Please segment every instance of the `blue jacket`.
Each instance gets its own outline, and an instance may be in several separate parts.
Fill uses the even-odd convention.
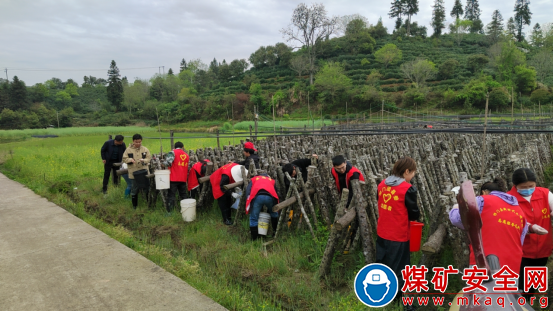
[[[126,149],[126,146],[124,142],[120,145],[115,145],[114,140],[109,140],[104,143],[104,144],[101,149],[101,156],[102,160],[111,161],[111,158],[113,153],[116,148],[118,153],[117,161],[114,162],[122,162],[122,158],[124,153]]]

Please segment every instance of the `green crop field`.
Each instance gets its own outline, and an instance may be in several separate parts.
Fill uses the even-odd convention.
[[[143,198],[139,199],[138,210],[133,210],[130,201],[123,198],[124,186],[117,188],[110,185],[107,196],[101,193],[103,167],[100,157],[100,149],[108,133],[130,135],[139,131],[145,138],[143,144],[155,153],[159,153],[159,139],[152,128],[90,128],[78,134],[81,129],[69,129],[54,134],[66,135],[58,138],[31,138],[24,141],[0,144],[0,170],[10,178],[22,183],[38,194],[50,200],[171,272],[227,308],[233,310],[368,310],[356,297],[352,287],[355,274],[364,264],[361,252],[336,256],[329,279],[321,281],[316,277],[329,230],[321,223],[316,233],[319,242],[314,242],[309,232],[300,232],[284,235],[278,243],[265,247],[259,242],[250,242],[248,221],[245,217],[238,227],[228,227],[222,224],[219,210],[216,204],[207,211],[199,211],[195,222],[185,224],[179,214],[166,217],[160,200],[154,210],[149,210]],[[188,150],[216,145],[216,138],[202,139],[180,139]],[[163,151],[169,150],[169,140],[163,140]],[[400,308],[396,305],[389,305],[385,309],[396,310]],[[178,137],[198,135],[177,133]],[[131,138],[126,138],[124,142],[129,143]]]

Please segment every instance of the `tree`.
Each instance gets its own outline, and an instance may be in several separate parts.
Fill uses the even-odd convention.
[[[533,90],[536,88],[537,84],[536,76],[536,72],[534,68],[529,68],[523,65],[519,65],[515,67],[515,72],[514,81],[517,91],[525,94],[529,94]]]
[[[535,68],[537,73],[537,77],[540,82],[544,83],[547,77],[553,75],[553,54],[547,48],[543,48],[537,53],[536,53],[529,63]]]
[[[180,72],[178,73],[182,72],[187,69],[187,64],[184,58],[181,60],[180,67]]]
[[[110,69],[108,71],[108,81],[107,94],[108,100],[114,107],[118,111],[122,109],[122,105],[124,97],[123,86],[120,76],[119,70],[114,60],[112,60],[110,65]]]
[[[335,33],[337,35],[345,35],[346,33],[346,29],[349,23],[354,20],[358,20],[361,21],[364,27],[365,28],[369,27],[369,22],[367,18],[359,14],[353,14],[351,15],[347,15],[340,17],[337,21]]]
[[[517,48],[517,46],[511,41],[507,42],[500,42],[493,45],[489,48],[488,52],[491,67],[494,68],[497,74],[496,79],[501,82],[505,82],[507,85],[511,85],[514,80],[515,68],[517,66],[526,64],[525,54]]]
[[[455,35],[454,36],[459,46],[463,38],[472,25],[472,22],[469,20],[465,20],[457,19],[454,23],[450,24],[449,28],[451,33]]]
[[[532,31],[530,35],[530,40],[533,45],[538,48],[542,47],[544,43],[544,34],[539,23],[536,23],[534,26]]]
[[[419,12],[419,9],[418,0],[401,0],[404,4],[404,9],[403,11],[406,16],[407,14],[407,21],[406,19],[407,29],[407,35],[411,35],[411,17]]]
[[[376,42],[370,35],[367,27],[365,22],[360,19],[355,19],[350,22],[346,28],[346,36],[344,37],[348,43],[349,51],[353,54],[363,53],[368,54],[373,52]]]
[[[490,38],[493,43],[497,42],[499,39],[504,30],[503,23],[503,19],[501,14],[499,10],[495,10],[492,15],[492,21],[487,25],[486,29],[486,33]]]
[[[459,65],[460,65],[458,61],[454,59],[449,59],[440,65],[438,75],[443,79],[447,79],[451,78],[454,74]]]
[[[384,37],[389,34],[388,33],[387,29],[383,24],[381,16],[375,26],[370,26],[368,30],[370,35],[374,38],[377,39],[383,38]]]
[[[278,42],[280,43],[275,44],[274,49],[275,57],[276,55],[276,60],[275,60],[277,65],[286,67],[289,63],[291,58],[292,58],[292,48],[285,44],[286,43],[282,43]]]
[[[392,0],[390,11],[388,14],[390,18],[396,18],[395,29],[398,31],[402,24],[402,16],[404,13],[404,5],[403,0]]]
[[[481,12],[479,8],[479,5],[478,0],[467,0],[467,3],[465,9],[465,14],[464,18],[472,22],[472,24],[470,28],[470,32],[473,33],[478,33],[482,32],[483,26],[483,24],[480,18]]]
[[[226,82],[230,79],[232,75],[231,73],[230,66],[227,64],[225,58],[222,63],[219,66],[219,79],[224,82]]]
[[[291,69],[298,74],[298,78],[299,76],[300,78],[303,73],[308,72],[310,66],[309,61],[307,57],[303,55],[300,55],[295,57],[290,60],[290,69]]]
[[[388,65],[392,64],[396,64],[398,62],[402,59],[402,52],[401,50],[397,48],[397,46],[391,43],[385,44],[382,48],[375,52],[374,57],[375,55],[375,60],[380,63],[384,64],[386,70]]]
[[[506,32],[509,37],[511,38],[508,38],[513,40],[516,39],[517,34],[516,29],[515,21],[513,17],[510,17],[507,23],[507,27]]]
[[[524,39],[523,29],[524,25],[530,25],[531,17],[532,14],[529,8],[530,0],[516,0],[514,11],[515,13],[514,19],[517,33],[516,32],[516,37],[518,42],[522,42]]]
[[[443,0],[435,0],[433,8],[432,19],[432,20],[431,24],[434,30],[433,36],[437,37],[442,34],[442,29],[446,28],[445,27],[444,20],[445,22],[446,16],[445,9]]]
[[[455,19],[460,19],[461,15],[462,17],[464,12],[463,9],[462,4],[460,0],[455,0],[455,3],[450,14],[451,17],[455,17]]]
[[[244,73],[248,66],[248,62],[244,59],[235,59],[229,64],[229,68],[230,72],[232,78],[236,78]]]
[[[71,97],[74,97],[79,95],[78,93],[78,89],[76,84],[71,83],[67,83],[64,91],[68,93]]]
[[[351,79],[344,74],[345,70],[341,63],[334,62],[329,62],[324,65],[322,69],[317,73],[315,81],[315,86],[323,93],[328,93],[331,97],[333,103],[335,103],[335,98],[337,94],[341,91],[347,90],[351,85]]]
[[[334,33],[335,28],[339,17],[328,18],[324,4],[313,4],[309,7],[301,2],[296,8],[293,13],[290,25],[286,28],[281,29],[281,32],[288,41],[298,41],[306,50],[309,62],[310,84],[313,85],[313,76],[315,67],[317,51],[316,47],[318,42]]]
[[[174,76],[174,74],[172,68],[169,68],[168,72],[168,76]]]
[[[28,105],[27,92],[27,88],[24,82],[20,80],[17,76],[13,76],[13,80],[10,84],[10,91],[9,93],[10,105],[13,110],[17,110],[26,109]]]
[[[467,67],[474,73],[480,71],[485,65],[489,63],[489,59],[486,55],[482,54],[471,54],[467,59]]]
[[[405,78],[406,78],[412,81],[416,88],[424,87],[426,81],[434,78],[438,72],[434,63],[430,61],[423,59],[416,59],[416,60],[408,62],[403,63],[400,68]]]

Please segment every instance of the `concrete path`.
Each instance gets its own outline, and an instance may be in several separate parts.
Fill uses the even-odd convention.
[[[224,308],[183,281],[142,256],[76,217],[60,207],[35,194],[24,186],[0,174],[0,310],[226,310]]]

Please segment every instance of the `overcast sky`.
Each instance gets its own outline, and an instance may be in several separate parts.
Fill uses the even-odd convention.
[[[279,30],[289,24],[293,10],[301,1],[283,0],[245,0],[217,1],[213,0],[169,1],[76,0],[72,1],[0,0],[0,59],[1,77],[5,78],[4,68],[8,68],[8,74],[10,81],[15,74],[29,86],[56,76],[64,81],[71,78],[81,83],[85,75],[107,78],[107,70],[112,59],[116,61],[122,75],[132,81],[135,77],[149,78],[158,71],[158,66],[165,66],[165,72],[170,68],[177,72],[181,58],[188,60],[200,58],[207,63],[215,57],[219,61],[247,57],[260,46],[284,41]],[[395,22],[388,18],[389,0],[347,0],[341,1],[323,0],[329,15],[346,15],[358,13],[367,17],[372,25],[382,16],[384,24],[391,31]],[[500,9],[505,21],[513,14],[514,0],[479,0],[484,24],[489,22],[493,10]],[[551,21],[551,0],[531,0],[532,26],[537,22],[541,24]],[[430,24],[432,0],[419,0],[420,12],[412,19],[427,26],[431,34]],[[451,10],[454,0],[445,0],[447,13]],[[452,21],[448,14],[448,24]]]

